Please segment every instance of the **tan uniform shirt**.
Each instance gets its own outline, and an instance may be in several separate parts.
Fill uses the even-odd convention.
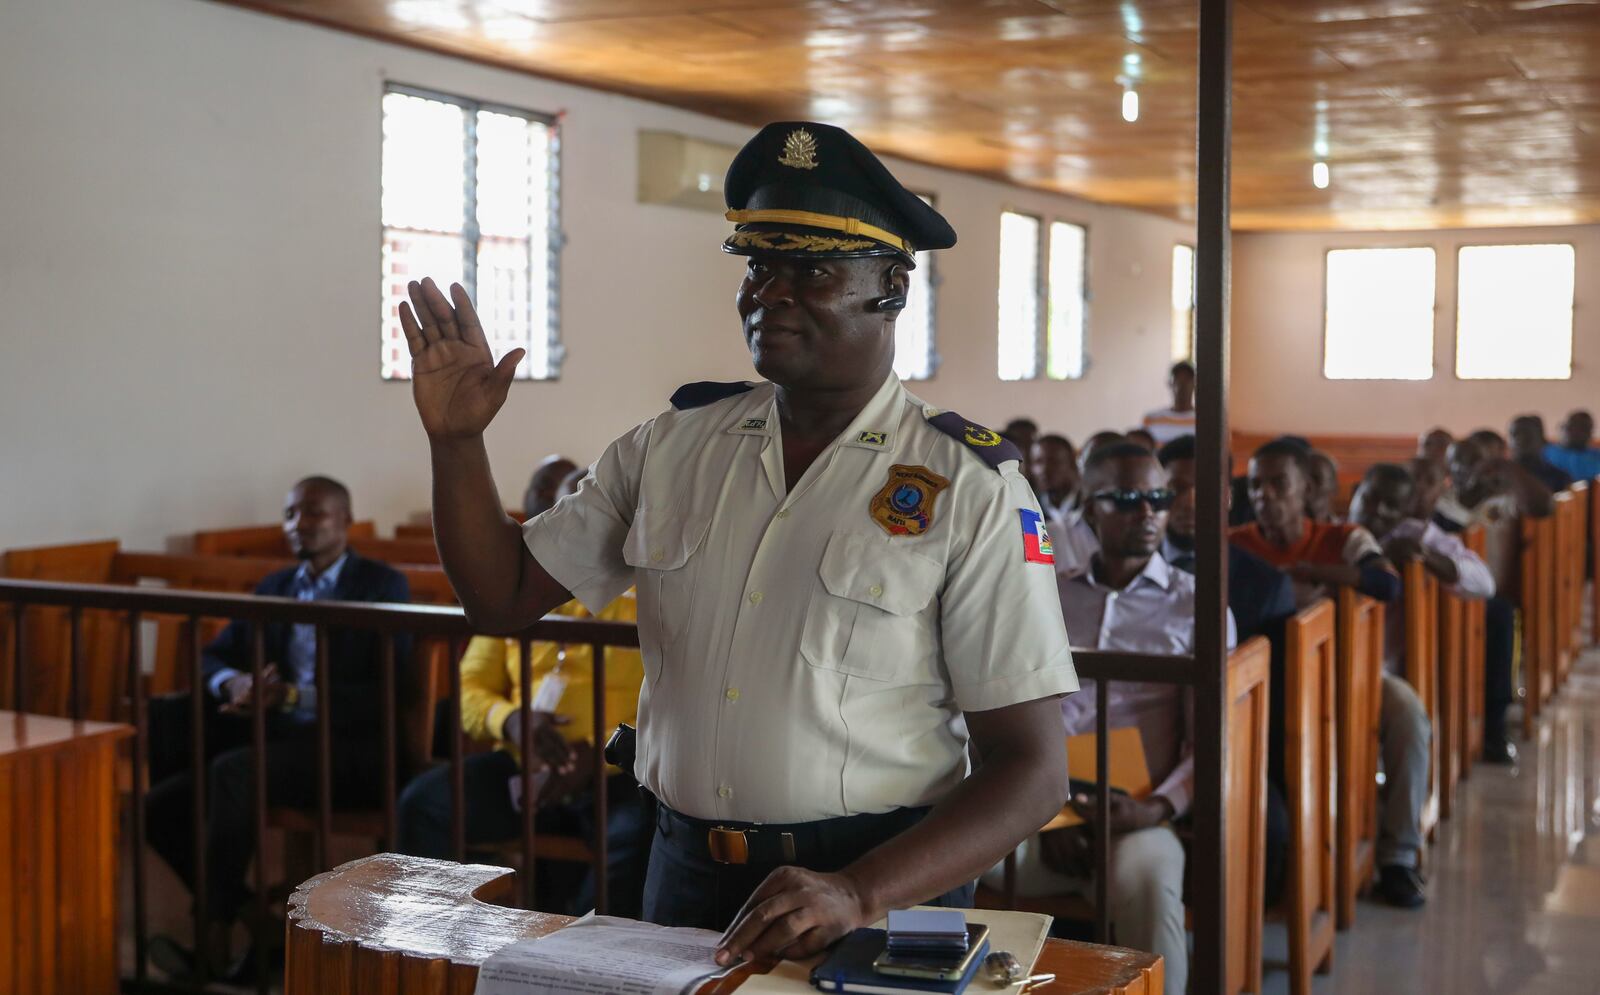
[[[669,807],[702,819],[775,823],[800,822],[935,803],[967,774],[964,711],[984,711],[1077,689],[1051,566],[1026,560],[1021,511],[1039,509],[1014,460],[996,469],[926,421],[935,413],[891,376],[859,415],[787,493],[774,386],[768,384],[701,407],[664,412],[611,445],[575,493],[525,526],[525,542],[540,564],[585,604],[597,608],[635,584],[645,675],[639,705],[638,779]]]

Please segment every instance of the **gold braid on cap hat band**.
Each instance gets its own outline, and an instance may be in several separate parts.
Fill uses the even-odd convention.
[[[853,218],[796,210],[765,209],[761,210],[730,210],[726,212],[726,219],[737,224],[750,223],[772,223],[793,224],[838,231],[853,235],[863,235],[887,244],[909,254],[914,252],[906,240],[884,229]]]

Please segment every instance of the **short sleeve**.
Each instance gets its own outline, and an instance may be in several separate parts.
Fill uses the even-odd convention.
[[[1049,564],[1025,560],[1021,510],[1040,511],[1034,494],[1020,475],[1013,470],[1002,473],[1003,485],[976,508],[967,548],[952,557],[940,603],[942,650],[957,704],[965,711],[984,711],[1078,690],[1078,682],[1072,662],[1053,567]]]
[[[1359,566],[1371,556],[1383,556],[1383,548],[1366,528],[1359,526],[1351,526],[1345,538],[1341,556],[1345,563],[1352,566]]]
[[[597,615],[634,583],[633,568],[626,564],[621,552],[637,506],[639,487],[653,422],[644,423],[611,444],[582,480],[578,490],[523,526],[523,541],[538,563],[590,611]]]

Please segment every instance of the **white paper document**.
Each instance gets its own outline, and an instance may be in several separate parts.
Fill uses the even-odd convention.
[[[556,932],[541,937],[515,942],[491,955],[480,968],[474,995],[688,995],[707,980],[733,969],[718,967],[713,958],[721,934],[708,930],[663,927],[637,921],[590,915]]]

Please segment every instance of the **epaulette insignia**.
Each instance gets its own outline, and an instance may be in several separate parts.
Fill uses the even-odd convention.
[[[743,382],[721,382],[703,381],[683,385],[672,394],[670,401],[672,408],[679,410],[686,410],[700,407],[753,390],[753,385]]]
[[[930,425],[960,442],[992,468],[998,470],[1003,463],[1022,460],[1022,454],[1016,446],[995,432],[968,420],[954,412],[945,411],[927,419]]]

